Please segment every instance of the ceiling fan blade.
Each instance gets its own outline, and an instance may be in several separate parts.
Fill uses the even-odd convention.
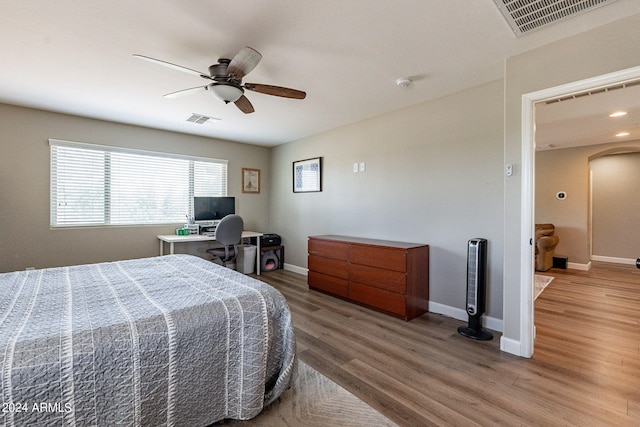
[[[156,59],[142,55],[137,54],[133,54],[134,57],[167,67],[171,68],[175,70],[180,71],[199,76],[206,79],[213,80],[210,76],[199,71],[191,69],[164,61]]]
[[[196,87],[182,90],[170,93],[164,95],[165,98],[176,98],[184,96],[186,96],[205,91],[207,90],[207,86],[199,86],[201,87]]]
[[[252,48],[247,46],[240,50],[231,61],[227,69],[228,74],[233,75],[239,80],[255,68],[263,56],[259,52]]]
[[[260,93],[294,99],[305,99],[306,95],[306,92],[298,90],[277,86],[261,84],[251,83],[246,83],[244,86],[245,89]]]
[[[249,100],[243,94],[239,99],[235,101],[235,105],[243,112],[247,114],[253,113],[255,111],[254,108]]]

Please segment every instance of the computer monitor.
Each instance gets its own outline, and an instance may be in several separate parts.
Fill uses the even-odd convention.
[[[194,219],[196,223],[207,223],[220,220],[230,214],[235,214],[235,197],[194,197]]]

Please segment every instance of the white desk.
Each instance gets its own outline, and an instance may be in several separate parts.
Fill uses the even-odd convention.
[[[169,243],[169,254],[174,254],[174,244],[177,243],[200,242],[207,241],[214,241],[216,240],[214,236],[201,235],[197,235],[158,235],[160,247],[160,256],[164,255],[164,250],[163,246],[165,242]],[[263,233],[251,231],[242,231],[242,238],[256,237],[257,248],[256,257],[256,271],[257,275],[260,275],[260,236],[263,236]]]

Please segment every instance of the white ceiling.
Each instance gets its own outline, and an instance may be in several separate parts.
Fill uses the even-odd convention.
[[[616,85],[610,88],[602,88],[589,92],[582,92],[575,97],[563,97],[560,101],[547,104],[543,102],[536,104],[535,112],[536,122],[536,147],[543,150],[575,147],[640,139],[640,82],[633,82],[628,85]],[[614,112],[626,112],[627,114],[617,117],[609,117]],[[615,136],[625,131],[628,136]]]
[[[248,143],[273,146],[398,109],[503,77],[505,58],[640,12],[638,0],[622,0],[516,39],[492,0],[337,0],[311,1],[289,0],[244,0],[232,2],[209,0],[141,0],[117,2],[110,0],[66,0],[44,1],[2,0],[0,34],[0,102]],[[219,57],[231,57],[246,44],[261,52],[264,58],[243,81],[284,86],[307,91],[306,100],[294,100],[247,92],[256,112],[246,116],[233,105],[225,105],[207,92],[175,99],[165,99],[161,95],[207,83],[201,78],[133,58],[134,52],[205,72]],[[197,125],[185,121],[193,112],[223,119],[214,125]],[[395,81],[404,76],[414,80],[408,88],[397,87]]]

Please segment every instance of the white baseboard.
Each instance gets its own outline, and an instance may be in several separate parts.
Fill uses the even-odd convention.
[[[284,270],[292,271],[293,272],[304,275],[304,276],[308,276],[308,269],[303,267],[300,267],[295,265],[284,263]]]
[[[468,320],[468,315],[465,310],[430,301],[428,307],[428,311],[433,313],[440,314],[459,320],[466,321]],[[484,324],[483,326],[492,330],[502,332],[503,330],[503,320],[487,316],[483,317]],[[308,274],[308,269],[294,265],[285,263],[284,265],[284,269],[290,271],[307,276]]]
[[[600,256],[596,255],[592,255],[591,260],[595,261],[613,263],[629,265],[635,265],[636,261],[635,259],[631,259],[614,257]]]
[[[570,269],[585,271],[589,271],[591,268],[591,261],[586,264],[568,262],[567,264],[567,268]]]
[[[516,356],[527,357],[531,357],[526,355],[522,354],[522,349],[521,342],[502,336],[500,340],[500,347],[501,351],[516,355]]]
[[[465,310],[458,308],[449,306],[431,301],[429,301],[428,311],[433,313],[440,314],[459,320],[468,321],[468,315]],[[489,316],[483,316],[483,326],[489,329],[501,332],[503,331],[503,320],[494,318]]]

